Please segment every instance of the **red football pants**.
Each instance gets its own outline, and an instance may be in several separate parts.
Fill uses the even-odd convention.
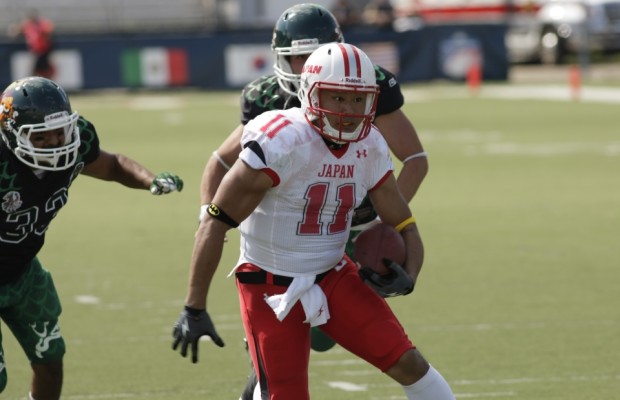
[[[304,322],[306,316],[300,303],[296,304],[283,321],[279,321],[265,300],[265,296],[284,293],[288,287],[269,284],[249,284],[237,282],[241,313],[250,353],[263,393],[268,391],[270,400],[309,399],[308,380],[308,368],[310,349],[310,325]],[[320,328],[344,348],[383,371],[393,366],[406,351],[415,348],[386,302],[371,289],[359,278],[356,265],[347,258],[345,266],[338,271],[334,268],[319,284],[327,296],[331,318]],[[246,264],[238,268],[236,272],[257,271],[257,267]]]

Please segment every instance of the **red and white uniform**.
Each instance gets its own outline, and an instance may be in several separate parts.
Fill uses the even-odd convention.
[[[29,19],[23,22],[21,28],[27,44],[33,53],[39,55],[43,54],[49,51],[52,46],[51,37],[54,27],[52,22],[46,19],[40,18],[34,20]]]
[[[350,143],[339,150],[330,150],[320,135],[305,119],[300,108],[266,112],[246,125],[242,139],[241,160],[252,168],[262,170],[273,178],[274,185],[251,215],[241,223],[241,255],[236,270],[241,313],[250,351],[264,397],[273,400],[291,399],[308,400],[308,368],[310,349],[310,328],[305,302],[295,300],[284,318],[276,317],[275,308],[265,300],[287,296],[298,281],[311,279],[309,284],[323,295],[327,305],[329,318],[321,322],[320,328],[345,348],[383,371],[392,367],[404,353],[414,347],[385,301],[373,292],[358,276],[357,267],[344,253],[353,209],[360,203],[366,194],[390,176],[393,166],[387,144],[375,127],[363,141]],[[275,284],[275,279],[252,283],[242,282],[240,275],[258,272],[262,269],[274,275],[296,277],[288,287]],[[313,276],[329,271],[320,282],[314,284]]]
[[[241,239],[241,252],[240,263],[253,263],[272,273],[289,276],[314,275],[327,271],[339,262],[343,255],[348,236],[353,209],[360,204],[365,195],[392,173],[393,167],[388,146],[379,132],[373,128],[369,136],[362,141],[348,144],[341,150],[329,150],[321,135],[312,128],[298,108],[280,111],[266,112],[247,124],[242,139],[242,146],[246,147],[239,157],[253,169],[263,170],[271,176],[275,183],[254,212],[240,225]]]

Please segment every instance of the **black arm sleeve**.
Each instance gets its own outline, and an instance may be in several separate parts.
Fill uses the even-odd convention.
[[[377,107],[376,116],[388,114],[400,109],[404,104],[404,97],[399,84],[394,74],[383,68],[375,64],[376,79],[377,83],[380,87],[380,93],[377,102]]]

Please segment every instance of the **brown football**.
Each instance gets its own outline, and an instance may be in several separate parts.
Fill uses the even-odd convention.
[[[406,258],[406,249],[403,237],[391,226],[383,223],[379,223],[360,233],[354,240],[353,259],[361,264],[362,267],[367,267],[381,275],[391,272],[383,263],[383,259],[386,258],[404,266]]]

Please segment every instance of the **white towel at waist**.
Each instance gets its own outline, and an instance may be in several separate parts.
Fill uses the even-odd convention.
[[[285,293],[276,295],[269,296],[265,295],[265,300],[273,310],[279,320],[282,321],[288,314],[297,301],[301,301],[306,317],[306,322],[313,326],[321,325],[327,322],[330,317],[326,297],[323,291],[319,285],[315,284],[315,276],[301,276],[294,278]]]

